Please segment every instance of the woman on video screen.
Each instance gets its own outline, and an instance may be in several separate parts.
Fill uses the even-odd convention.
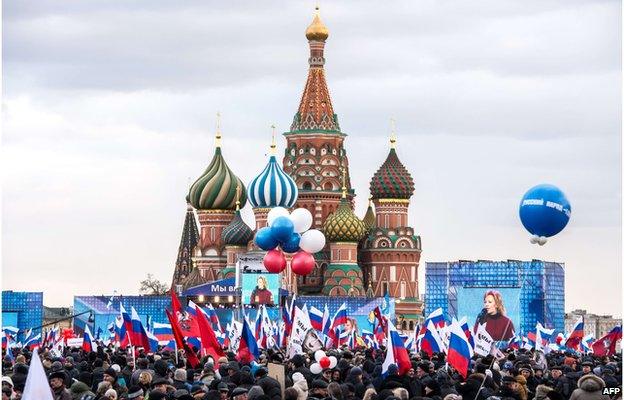
[[[259,276],[257,279],[257,285],[254,289],[251,294],[251,304],[258,305],[258,304],[273,305],[273,296],[271,292],[268,288],[267,279],[263,276]]]
[[[485,329],[494,341],[510,340],[515,334],[513,322],[505,315],[506,313],[501,293],[495,290],[490,290],[485,293],[484,297],[483,308],[481,312],[478,316],[472,332],[476,332],[478,325],[486,323]]]

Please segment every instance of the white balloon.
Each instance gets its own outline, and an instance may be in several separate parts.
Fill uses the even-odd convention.
[[[310,366],[310,371],[314,374],[319,374],[322,372],[322,368],[319,363],[315,363]]]
[[[538,243],[541,247],[542,246],[547,242],[547,238],[543,236],[542,236],[540,237],[539,238]]]
[[[299,208],[294,210],[290,215],[290,218],[294,225],[294,231],[297,233],[303,233],[307,231],[312,226],[313,218],[311,212],[304,208]]]
[[[532,235],[530,239],[530,243],[535,244],[537,244],[539,241],[539,236],[537,235]]]
[[[287,209],[283,207],[273,207],[269,212],[267,216],[267,223],[269,227],[272,226],[273,221],[278,218],[278,217],[283,216],[289,217],[289,213]]]
[[[323,249],[325,245],[326,241],[324,234],[318,230],[314,229],[306,231],[302,234],[299,245],[300,248],[305,251],[312,254],[317,252]]]
[[[337,358],[334,356],[329,356],[330,364],[329,368],[333,369],[337,364]]]
[[[315,357],[315,359],[318,363],[320,360],[320,359],[326,356],[326,353],[322,350],[317,350],[314,355]]]

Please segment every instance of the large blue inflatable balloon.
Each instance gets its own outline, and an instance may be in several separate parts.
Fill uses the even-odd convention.
[[[284,252],[289,253],[295,253],[300,250],[299,244],[300,242],[301,235],[297,233],[293,233],[289,239],[285,242],[281,243],[281,247]]]
[[[541,242],[536,239],[532,239],[532,243],[539,243],[541,245],[545,243],[545,238],[553,236],[562,231],[569,221],[571,213],[571,207],[569,202],[565,195],[560,189],[553,185],[547,184],[542,184],[534,187],[527,191],[520,204],[519,213],[521,221],[525,228],[535,237],[541,237]]]
[[[281,242],[287,242],[291,237],[294,231],[294,225],[292,221],[288,217],[284,216],[278,216],[272,223],[271,228],[272,236],[277,240]]]
[[[278,241],[274,238],[270,227],[264,227],[257,231],[254,241],[258,247],[266,251],[274,249],[278,245]]]

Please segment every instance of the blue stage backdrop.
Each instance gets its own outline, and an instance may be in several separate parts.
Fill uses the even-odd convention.
[[[43,315],[43,292],[24,292],[2,291],[2,311],[3,315],[2,322],[3,326],[14,326],[22,331],[32,328],[38,327],[42,325]],[[23,339],[23,331],[18,335],[18,340]],[[40,329],[33,331],[33,334],[38,334]]]

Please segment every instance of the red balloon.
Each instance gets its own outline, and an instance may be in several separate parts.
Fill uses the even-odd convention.
[[[263,259],[263,263],[269,273],[278,273],[283,271],[286,267],[286,258],[281,250],[273,249],[274,250],[269,250],[266,254]]]
[[[301,250],[296,253],[292,256],[291,266],[292,270],[295,274],[302,275],[307,275],[312,272],[315,266],[315,262],[314,258],[311,254]]]
[[[329,367],[331,363],[329,357],[326,356],[326,357],[321,358],[319,361],[319,363],[323,369],[328,368],[330,368]]]

